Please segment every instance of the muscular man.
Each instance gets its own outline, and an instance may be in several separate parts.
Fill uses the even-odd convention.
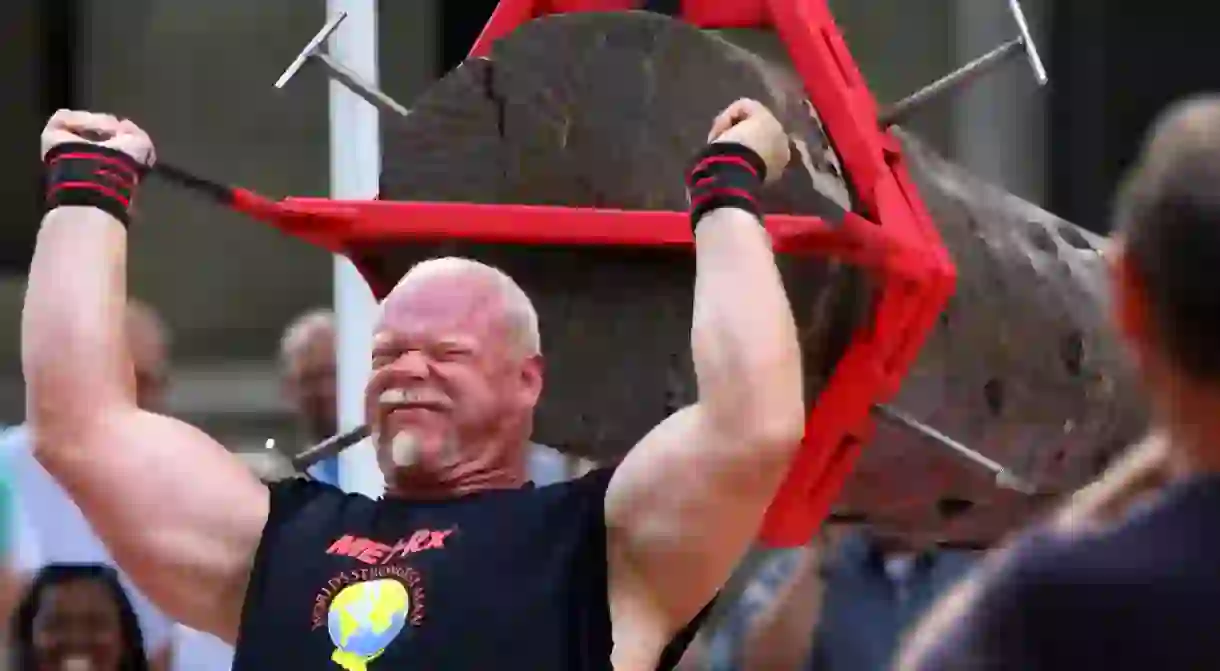
[[[30,275],[23,320],[23,361],[29,409],[42,462],[65,483],[127,570],[166,610],[184,622],[238,643],[234,669],[490,669],[649,671],[676,662],[685,629],[709,603],[753,538],[798,445],[805,418],[796,328],[754,196],[762,182],[777,178],[788,161],[788,139],[776,119],[757,102],[742,100],[718,115],[690,178],[696,263],[692,348],[699,400],[656,426],[617,467],[548,487],[525,487],[524,455],[544,377],[536,315],[526,294],[504,273],[470,260],[446,259],[421,263],[404,277],[382,304],[365,404],[388,494],[374,502],[313,481],[293,480],[266,488],[220,445],[197,429],[137,407],[131,389],[131,368],[122,344],[128,202],[141,167],[155,160],[150,139],[130,121],[84,112],[58,112],[42,136],[51,188]]]
[[[1220,298],[1214,279],[1220,255],[1220,98],[1212,95],[1175,104],[1157,122],[1118,200],[1116,228],[1121,234],[1118,245],[1105,253],[1113,259],[1114,319],[1132,351],[1153,405],[1157,431],[1096,485],[1084,489],[1047,526],[1021,538],[947,598],[918,629],[901,660],[900,669],[928,670],[1189,669],[1215,668],[1220,655],[1216,624],[1220,616],[1220,389]]]

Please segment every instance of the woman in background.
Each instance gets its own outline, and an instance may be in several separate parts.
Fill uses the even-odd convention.
[[[45,567],[36,575],[13,617],[10,640],[13,671],[150,671],[141,633],[132,605],[121,585],[116,572],[108,566],[93,564],[53,564]]]

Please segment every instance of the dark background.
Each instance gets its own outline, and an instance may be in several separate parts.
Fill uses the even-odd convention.
[[[1214,9],[1206,3],[1164,2],[1103,2],[1091,0],[1061,0],[1053,3],[1050,75],[1052,86],[1049,110],[1049,210],[1094,231],[1103,232],[1108,228],[1109,200],[1125,166],[1133,159],[1144,131],[1156,114],[1170,101],[1188,93],[1220,89],[1220,70],[1214,64],[1219,53]]]

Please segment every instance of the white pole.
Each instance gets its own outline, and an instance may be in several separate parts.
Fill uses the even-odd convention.
[[[370,372],[372,334],[377,305],[365,281],[347,259],[339,257],[335,259],[334,296],[337,327],[337,378],[340,431],[351,429],[364,422],[363,391]],[[338,199],[370,199],[376,195],[379,187],[381,160],[378,110],[338,83],[331,80],[329,93],[330,129],[330,180],[332,197]],[[326,0],[328,17],[344,11],[348,17],[328,42],[330,55],[375,86],[378,81],[378,63],[377,0]],[[367,440],[344,451],[339,457],[339,486],[345,490],[377,497],[383,495],[384,483],[371,443]]]

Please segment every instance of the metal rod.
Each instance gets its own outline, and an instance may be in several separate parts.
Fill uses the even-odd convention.
[[[409,110],[354,71],[340,63],[322,50],[324,44],[347,16],[347,12],[339,12],[314,36],[302,51],[276,81],[275,88],[281,89],[308,63],[313,62],[323,66],[329,76],[360,97],[380,110],[404,117],[409,116]]]
[[[915,432],[942,446],[947,448],[969,461],[986,469],[994,475],[997,486],[1017,491],[1029,495],[1036,494],[1037,488],[999,463],[982,454],[967,447],[959,442],[897,409],[886,405],[879,404],[874,406],[874,411],[883,418]]]
[[[350,431],[338,434],[304,450],[292,457],[291,461],[294,468],[302,472],[314,465],[337,455],[347,448],[357,444],[369,436],[370,432],[367,425],[361,425]]]
[[[410,114],[409,110],[379,89],[366,82],[354,72],[336,61],[327,54],[319,52],[310,57],[326,68],[331,77],[368,102],[383,111],[406,117]]]
[[[1034,72],[1035,80],[1039,86],[1044,86],[1048,81],[1047,73],[1036,47],[1025,16],[1018,0],[1008,0],[1009,9],[1016,23],[1023,42],[1029,63]]]
[[[342,11],[335,14],[309,42],[277,80],[274,87],[281,90],[304,66],[308,62],[310,57],[321,49],[321,45],[332,35],[348,15]]]
[[[883,127],[891,126],[905,119],[909,114],[930,101],[944,94],[958,89],[990,71],[1011,57],[1024,51],[1024,37],[1017,37],[1001,45],[890,106],[880,117],[880,122]]]
[[[881,114],[880,122],[883,127],[888,127],[905,119],[909,114],[930,101],[964,86],[983,74],[987,73],[1016,53],[1024,52],[1038,85],[1043,87],[1049,79],[1038,52],[1019,0],[1008,0],[1008,7],[1019,32],[1016,37],[894,104]]]

